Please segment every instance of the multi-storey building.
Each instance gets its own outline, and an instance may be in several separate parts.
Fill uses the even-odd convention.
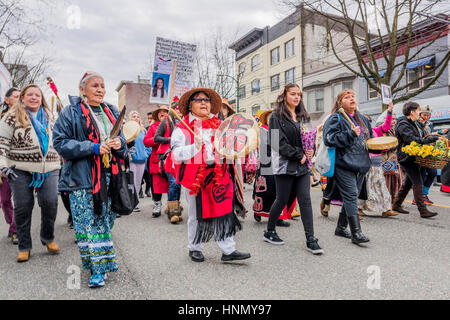
[[[380,94],[369,86],[365,78],[359,78],[340,63],[333,66],[327,66],[304,75],[303,82],[304,95],[309,110],[316,124],[329,114],[339,92],[345,89],[353,89],[358,99],[359,108],[362,113],[370,115],[375,121],[382,112],[382,103]],[[400,88],[411,82],[413,83],[393,96],[404,95],[421,88],[436,74],[435,66],[445,58],[449,51],[450,37],[448,23],[430,18],[413,25],[413,36],[409,46],[410,56],[419,53],[406,64],[406,70],[399,84]],[[410,99],[422,105],[431,105],[434,109],[432,118],[438,127],[448,127],[450,120],[450,70],[447,66],[435,83],[425,91]],[[379,37],[371,41],[372,52],[376,52],[376,60],[380,76],[384,76],[386,69],[386,63],[381,50]],[[401,71],[401,67],[407,47],[404,39],[398,39],[399,42],[404,41],[397,52],[397,62],[398,66],[394,71],[390,80],[396,79]],[[345,62],[354,69],[359,70],[356,59],[352,58]],[[404,101],[395,105],[394,110],[401,117]],[[448,19],[446,15],[437,15],[442,20]],[[386,49],[388,44],[388,36],[384,40]]]
[[[398,38],[400,45],[397,51],[396,65],[400,65],[394,69],[391,78],[391,82],[397,79],[402,69],[402,64],[405,59],[405,54],[409,49],[409,57],[415,57],[408,60],[405,68],[405,72],[397,87],[406,87],[402,90],[394,94],[393,97],[407,95],[424,87],[437,73],[442,68],[435,68],[449,55],[450,41],[450,25],[444,21],[450,19],[448,14],[441,14],[436,16],[437,19],[431,17],[423,21],[414,24],[412,28],[412,37],[408,45],[405,39]],[[409,99],[423,105],[429,105],[435,109],[450,108],[450,70],[447,63],[442,70],[442,72],[433,85],[419,94]],[[382,105],[381,98],[378,92],[370,88],[366,80],[362,77],[359,81],[359,107],[361,112],[376,117],[382,112]],[[371,42],[372,51],[376,52],[376,62],[379,70],[379,74],[383,77],[387,68],[383,53],[381,49],[380,40],[376,40]],[[395,105],[394,110],[400,116],[404,101]],[[389,43],[386,35],[385,40],[385,47]],[[450,124],[447,122],[446,127]]]
[[[255,28],[229,46],[236,52],[236,63],[235,78],[239,81],[238,100],[239,111],[255,114],[259,109],[266,110],[272,108],[281,89],[286,83],[295,82],[302,88],[304,74],[313,72],[318,69],[337,64],[337,59],[330,53],[331,49],[327,36],[325,19],[317,13],[300,6],[290,15],[272,27]],[[344,56],[349,52],[345,48],[349,45],[344,32],[338,29],[333,29],[333,36]],[[358,26],[358,33],[362,30]]]
[[[138,111],[145,126],[148,126],[147,115],[148,112],[157,109],[157,105],[150,103],[150,99],[151,85],[149,80],[142,79],[138,77],[138,82],[126,81],[121,81],[116,89],[118,93],[118,104],[119,110],[122,110],[123,106],[127,106],[127,113],[133,110]]]

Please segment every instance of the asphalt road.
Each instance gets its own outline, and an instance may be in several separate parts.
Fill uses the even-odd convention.
[[[290,228],[278,228],[279,235],[287,243],[283,246],[275,246],[262,241],[267,222],[265,218],[259,224],[254,220],[252,210],[242,222],[243,230],[236,235],[237,250],[252,253],[252,258],[243,262],[225,264],[220,261],[221,253],[214,242],[206,243],[204,251],[205,263],[193,263],[188,256],[187,242],[186,212],[182,213],[185,219],[180,225],[171,225],[165,216],[155,219],[151,217],[152,200],[148,198],[142,199],[140,205],[142,212],[118,219],[113,232],[113,238],[118,258],[119,272],[109,275],[106,286],[98,289],[88,289],[89,272],[83,270],[77,275],[81,263],[73,231],[66,226],[67,215],[61,203],[55,228],[56,240],[63,250],[56,256],[50,256],[39,241],[40,209],[36,206],[33,215],[32,235],[34,244],[30,261],[20,264],[16,262],[17,250],[7,239],[7,225],[0,221],[0,299],[218,299],[276,299],[450,299],[450,195],[441,193],[433,186],[430,196],[439,206],[431,207],[440,214],[433,219],[421,219],[416,208],[409,203],[405,205],[412,213],[389,218],[365,217],[362,223],[363,232],[371,239],[365,246],[356,246],[348,240],[334,236],[339,207],[332,207],[328,218],[322,217],[318,209],[321,196],[319,189],[312,189],[316,236],[325,252],[320,256],[314,256],[307,251],[301,219],[292,221]],[[246,207],[251,210],[251,186],[246,185]],[[182,195],[183,206],[187,207]],[[412,192],[407,199],[412,200]]]

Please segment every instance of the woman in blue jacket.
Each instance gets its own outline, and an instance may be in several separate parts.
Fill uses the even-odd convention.
[[[111,201],[109,190],[111,178],[118,174],[121,160],[127,158],[127,146],[123,135],[113,139],[108,139],[114,123],[118,116],[118,111],[112,106],[102,101],[106,92],[103,77],[96,73],[88,72],[82,78],[79,85],[80,97],[70,97],[71,105],[63,109],[55,125],[53,139],[55,149],[65,160],[62,170],[59,186],[60,192],[67,191],[69,195],[74,227],[83,267],[92,272],[88,287],[95,287],[104,286],[106,273],[118,271],[116,255],[111,236],[111,231],[113,227],[116,214],[111,211]]]
[[[374,136],[369,122],[357,109],[357,102],[353,90],[346,90],[339,94],[332,110],[331,115],[324,125],[324,130],[323,139],[326,146],[336,148],[336,155],[334,176],[334,180],[343,200],[343,205],[339,217],[335,235],[347,238],[351,238],[352,242],[356,244],[368,242],[368,238],[362,234],[361,229],[358,212],[358,198],[366,175],[370,168],[370,160],[365,141]],[[354,129],[346,118],[337,111],[342,107],[355,126]],[[346,230],[347,224],[349,224],[351,233]]]
[[[139,135],[134,141],[134,148],[130,148],[132,158],[130,164],[130,169],[134,175],[134,184],[136,189],[136,193],[140,195],[142,184],[142,179],[144,174],[146,162],[151,152],[152,148],[146,148],[143,143],[144,138],[146,133],[145,127],[142,125],[140,116],[137,111],[131,111],[129,115],[129,119],[136,122],[140,125],[141,129]],[[140,209],[137,205],[134,211],[136,212],[140,212]]]

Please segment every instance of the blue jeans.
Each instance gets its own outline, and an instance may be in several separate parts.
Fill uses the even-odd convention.
[[[180,184],[176,183],[176,179],[174,175],[170,175],[169,173],[166,173],[167,179],[168,177],[169,184],[168,201],[175,201],[180,200],[181,186]]]

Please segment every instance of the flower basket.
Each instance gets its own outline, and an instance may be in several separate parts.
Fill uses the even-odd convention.
[[[401,149],[405,152],[411,156],[416,156],[416,163],[423,167],[436,169],[440,169],[444,167],[450,160],[449,140],[444,137],[442,137],[434,143],[429,145],[420,145],[413,141],[411,144]]]

